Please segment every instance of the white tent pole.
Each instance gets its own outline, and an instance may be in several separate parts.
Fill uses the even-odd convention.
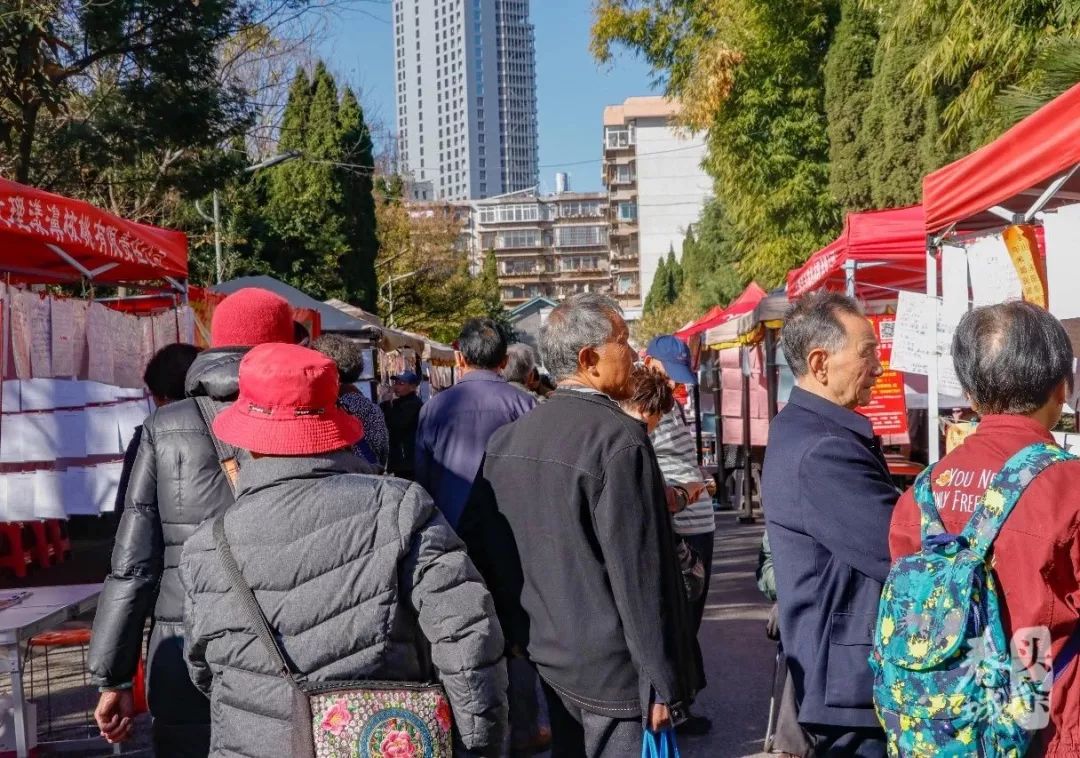
[[[845,280],[845,291],[848,296],[854,298],[856,295],[856,278],[857,262],[853,260],[848,260],[844,262]]]
[[[935,331],[932,336],[934,341],[931,350],[931,359],[928,366],[927,383],[927,406],[928,422],[927,426],[928,460],[930,464],[936,463],[940,458],[939,435],[939,412],[937,347],[936,324]],[[928,236],[927,241],[926,268],[926,294],[932,298],[937,298],[937,263],[934,244],[932,238]]]
[[[1064,185],[1080,167],[1080,163],[1073,166],[1051,182],[1024,216],[1023,219],[1024,223],[1030,223],[1036,214],[1043,209],[1046,205]]]

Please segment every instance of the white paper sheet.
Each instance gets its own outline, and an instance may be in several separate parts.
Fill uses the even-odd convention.
[[[154,318],[140,318],[139,323],[141,330],[141,364],[144,368],[145,374],[145,367],[156,352],[155,347]]]
[[[67,519],[67,514],[64,508],[61,472],[53,470],[39,470],[33,473],[34,494],[33,509],[34,519]]]
[[[1076,284],[1080,279],[1080,203],[1059,208],[1056,212],[1045,214],[1044,224],[1049,305],[1049,311],[1059,319],[1080,317],[1080,299],[1077,295]]]
[[[31,325],[31,364],[32,376],[37,377],[49,378],[53,376],[52,359],[51,314],[51,299],[38,297],[33,304],[33,319]]]
[[[61,472],[61,484],[62,500],[65,512],[69,515],[98,515],[100,511],[91,487],[91,474],[92,468],[73,467]]]
[[[154,349],[155,352],[170,344],[175,344],[178,340],[178,333],[177,329],[178,313],[174,310],[171,310],[158,314],[153,317]]]
[[[50,462],[56,459],[57,435],[56,422],[51,413],[24,413],[11,415],[4,418],[3,423],[4,427],[0,433],[0,462],[7,463],[40,462]]]
[[[122,470],[122,463],[107,463],[93,466],[88,468],[87,482],[89,490],[88,502],[92,502],[96,513],[106,513],[115,511],[115,500]]]
[[[20,414],[14,414],[9,416],[5,416],[2,423],[3,427],[0,431],[0,463],[21,463],[25,460],[23,452],[23,437],[21,433]]]
[[[20,291],[13,288],[10,292],[11,302],[11,313],[10,346],[12,359],[16,376],[21,379],[28,379],[32,377],[31,358],[31,323],[34,315],[36,294]]]
[[[142,344],[142,328],[138,317],[113,311],[113,328],[114,384],[120,387],[131,388],[141,388],[144,367]]]
[[[2,403],[2,411],[4,414],[20,412],[21,408],[20,389],[21,384],[18,380],[4,380],[2,383],[2,399],[0,399],[0,403]]]
[[[115,384],[113,345],[114,344],[113,321],[109,309],[99,303],[89,303],[86,324],[88,359],[88,370],[87,375],[90,380],[110,385]]]
[[[942,294],[940,315],[945,323],[958,324],[961,318],[969,310],[969,296],[967,251],[963,248],[950,246],[944,246],[941,253],[942,271]]]
[[[72,340],[74,352],[74,376],[81,379],[86,379],[88,366],[87,317],[89,302],[76,299],[73,303],[73,336]]]
[[[86,450],[87,432],[85,409],[56,411],[57,431],[57,458],[63,458],[78,459],[85,458],[87,454]]]
[[[195,344],[195,317],[193,309],[189,306],[182,306],[178,309],[179,329],[179,341],[190,344]]]
[[[56,377],[73,377],[77,374],[75,336],[76,338],[75,319],[76,306],[74,301],[67,299],[50,299],[51,307],[51,333],[52,375]]]
[[[929,372],[930,362],[936,352],[938,300],[923,294],[901,291],[898,295],[898,301],[893,336],[893,348],[890,366],[894,370],[925,375]]]
[[[88,407],[85,412],[86,434],[86,452],[87,456],[100,455],[116,455],[121,452],[118,427],[115,406]]]
[[[128,445],[134,433],[135,428],[145,421],[147,414],[147,406],[144,400],[121,403],[118,407],[117,414],[120,436],[121,448],[126,451]]]
[[[6,488],[6,515],[8,521],[28,521],[34,519],[34,477],[33,472],[27,473],[8,473],[3,476]]]
[[[973,241],[968,247],[968,263],[971,282],[973,304],[977,307],[1021,299],[1022,295],[1022,286],[1020,280],[1001,235],[991,235]]]

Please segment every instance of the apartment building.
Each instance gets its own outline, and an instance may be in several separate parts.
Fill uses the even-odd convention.
[[[472,222],[474,254],[479,260],[489,251],[495,251],[502,303],[512,309],[536,297],[546,297],[556,301],[579,292],[611,292],[608,232],[608,197],[604,192],[586,193],[564,192],[540,196],[534,188],[474,202]]]
[[[392,0],[395,53],[396,118],[398,137],[399,170],[410,177],[410,199],[421,201],[485,198],[536,186],[538,178],[537,114],[534,31],[529,19],[529,0]]]
[[[660,261],[672,248],[681,259],[682,243],[688,228],[698,220],[702,207],[711,193],[712,183],[702,167],[706,152],[704,135],[688,135],[673,124],[679,108],[678,103],[663,97],[631,97],[621,104],[605,107],[603,115],[603,155],[602,178],[607,191],[610,238],[610,270],[613,292],[631,319],[638,316]]]

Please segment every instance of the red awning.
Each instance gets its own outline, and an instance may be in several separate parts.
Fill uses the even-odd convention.
[[[1010,222],[987,210],[993,207],[1001,207],[1014,214],[1025,214],[1053,182],[1080,163],[1080,85],[1076,85],[981,149],[926,176],[923,181],[923,201],[926,211],[925,229],[930,233],[938,233],[955,223],[962,222],[967,229],[1002,227]],[[1076,172],[1064,183],[1050,207],[1080,200],[1080,172]]]
[[[180,279],[187,277],[187,240],[185,234],[128,221],[108,213],[89,204],[0,179],[0,271],[13,273],[20,280],[38,282],[78,281],[84,277],[98,283],[117,283],[159,280],[167,276]]]
[[[716,305],[704,316],[692,324],[675,333],[676,338],[687,341],[692,337],[709,329],[723,324],[732,319],[753,311],[767,294],[756,282],[751,282],[743,292],[725,308]]]
[[[925,234],[922,206],[910,206],[904,208],[848,214],[843,231],[839,238],[810,257],[804,265],[788,273],[788,298],[794,299],[816,289],[844,290],[845,286],[845,264],[850,261],[857,263],[855,275],[857,294],[866,299],[879,299],[886,290],[905,289],[922,291],[925,287]]]

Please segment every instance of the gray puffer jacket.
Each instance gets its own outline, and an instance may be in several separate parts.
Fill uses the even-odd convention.
[[[504,642],[491,597],[460,542],[421,487],[399,479],[358,474],[364,464],[349,452],[322,456],[245,460],[240,473],[237,504],[225,516],[225,532],[237,562],[293,667],[311,680],[430,680],[424,662],[429,655],[450,700],[457,729],[466,748],[487,752],[500,746],[507,716]],[[212,756],[287,756],[291,738],[289,719],[291,695],[243,613],[215,549],[211,522],[206,523],[185,543],[181,569],[186,591],[185,619],[188,663],[193,682],[211,697]]]

